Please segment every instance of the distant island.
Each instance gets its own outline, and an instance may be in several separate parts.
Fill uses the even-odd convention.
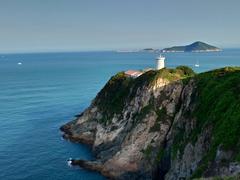
[[[219,48],[208,44],[200,41],[198,41],[189,45],[181,46],[175,46],[167,48],[162,49],[146,48],[138,51],[141,52],[151,52],[149,53],[156,52],[174,52],[212,52],[221,51],[221,49]]]
[[[195,42],[189,45],[183,46],[174,46],[169,48],[165,48],[160,51],[162,52],[210,52],[221,51],[221,49],[217,47],[213,46],[203,42],[198,41],[196,42]]]
[[[156,49],[150,48],[146,48],[140,51],[147,52],[154,52],[158,50]]]

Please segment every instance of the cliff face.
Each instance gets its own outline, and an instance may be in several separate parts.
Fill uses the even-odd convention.
[[[171,179],[220,176],[223,175],[231,176],[240,173],[240,94],[240,68],[225,68],[201,74],[195,75],[190,68],[183,67],[179,67],[175,69],[165,69],[158,71],[151,71],[147,72],[135,79],[127,77],[123,72],[113,76],[93,101],[90,107],[85,110],[77,119],[61,127],[65,138],[78,142],[86,143],[92,145],[93,151],[97,157],[96,161],[73,160],[73,164],[79,165],[85,168],[101,172],[105,176],[115,179]]]

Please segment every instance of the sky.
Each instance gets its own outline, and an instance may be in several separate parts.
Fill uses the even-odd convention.
[[[170,46],[188,44],[199,40],[224,48],[228,47],[231,48],[240,47],[240,0],[0,0],[0,52],[33,52],[56,51],[84,51],[128,49],[151,48],[162,48]]]

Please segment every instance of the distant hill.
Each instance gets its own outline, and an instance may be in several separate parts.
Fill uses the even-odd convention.
[[[150,52],[150,53],[158,51],[158,49],[150,48],[147,48],[139,50],[139,52]]]
[[[168,48],[163,49],[160,51],[165,52],[207,52],[220,51],[221,49],[211,45],[207,44],[203,42],[198,41],[196,42],[195,42],[189,45],[183,46],[175,46]]]

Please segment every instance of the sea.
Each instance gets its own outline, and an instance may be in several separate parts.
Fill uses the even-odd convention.
[[[0,180],[101,180],[106,179],[98,173],[75,167],[71,167],[67,165],[67,158],[79,158],[89,160],[94,160],[94,157],[89,146],[74,143],[64,140],[60,131],[60,126],[74,119],[74,116],[82,112],[101,89],[111,76],[118,72],[131,69],[136,70],[155,67],[155,59],[157,54],[145,52],[71,52],[67,53],[52,53],[0,54]],[[163,55],[166,57],[166,67],[173,68],[180,65],[186,65],[191,67],[195,71],[199,73],[226,66],[240,66],[240,49],[226,49],[221,52],[197,53],[167,53]],[[199,67],[194,66],[198,63]]]

